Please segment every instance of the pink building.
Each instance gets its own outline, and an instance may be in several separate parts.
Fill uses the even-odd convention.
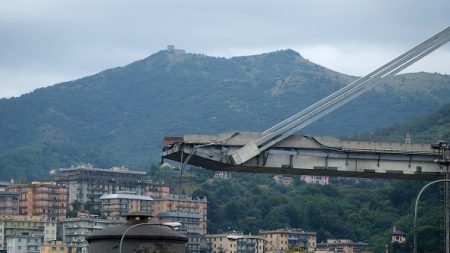
[[[300,178],[301,181],[303,181],[308,184],[313,184],[328,185],[329,183],[329,177],[327,176],[320,176],[306,175],[302,175]]]

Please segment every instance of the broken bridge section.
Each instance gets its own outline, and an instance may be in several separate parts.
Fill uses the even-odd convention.
[[[181,162],[212,170],[244,172],[309,175],[391,179],[428,180],[434,180],[443,178],[443,172],[435,160],[439,158],[439,154],[432,148],[431,144],[418,144],[375,142],[353,141],[342,140],[332,137],[320,137],[292,135],[267,149],[239,165],[230,159],[230,155],[244,146],[263,137],[265,133],[239,132],[214,135],[186,135],[182,137],[165,137],[162,153],[163,158]],[[253,156],[252,150],[248,149],[248,156]]]

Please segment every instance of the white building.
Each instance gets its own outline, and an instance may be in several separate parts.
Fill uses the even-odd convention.
[[[103,230],[107,228],[116,226],[121,225],[125,223],[125,221],[119,220],[110,220],[100,219],[89,217],[83,217],[79,218],[69,218],[62,221],[62,234],[63,242],[67,244],[70,248],[76,248],[76,252],[83,253],[88,253],[88,244],[85,238],[90,234],[97,231]]]
[[[7,238],[7,252],[20,253],[40,253],[41,236],[36,235],[22,234],[24,235],[16,236],[12,236]]]
[[[273,178],[276,183],[279,184],[286,186],[290,186],[293,185],[294,181],[295,180],[291,177],[289,177],[281,175],[275,175]]]
[[[151,197],[128,192],[120,192],[113,194],[105,194],[100,197],[101,205],[101,209],[102,217],[113,218],[120,218],[130,213],[135,212],[142,212],[146,213],[151,214],[151,205],[150,201],[152,201]]]

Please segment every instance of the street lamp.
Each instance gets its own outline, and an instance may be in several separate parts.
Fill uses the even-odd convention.
[[[413,230],[414,244],[414,253],[417,253],[417,244],[416,227],[417,213],[418,203],[420,199],[420,197],[424,190],[430,186],[430,185],[441,182],[450,182],[450,179],[441,179],[439,180],[433,181],[424,186],[420,191],[416,199],[415,205],[414,220]],[[445,246],[446,252],[447,252],[449,245],[447,245],[448,242],[446,240],[446,245]],[[445,208],[447,208],[446,206]]]
[[[252,239],[261,240],[266,243],[267,243],[272,247],[273,251],[280,253],[282,252],[274,246],[269,240],[263,238],[257,237],[251,237],[240,235],[228,235],[227,238],[228,240],[233,241],[243,240],[248,239]],[[263,248],[263,253],[264,251],[264,246]]]

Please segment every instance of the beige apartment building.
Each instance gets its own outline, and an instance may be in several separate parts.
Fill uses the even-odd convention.
[[[207,198],[192,198],[191,196],[175,194],[170,194],[160,199],[154,199],[151,203],[151,208],[153,212],[153,216],[158,219],[160,223],[176,221],[181,222],[189,232],[193,232],[205,235],[207,232]]]
[[[193,253],[200,252],[202,247],[201,242],[204,241],[204,236],[207,232],[207,198],[192,198],[191,196],[175,194],[169,194],[164,197],[155,199],[151,202],[152,207],[151,208],[154,222],[162,223],[169,222],[179,222],[183,224],[181,230],[187,235],[189,240],[187,244],[187,253]]]
[[[41,244],[39,253],[69,253],[69,248],[67,244],[65,244],[61,241],[52,241],[52,242]],[[72,252],[75,253],[75,251]]]
[[[68,205],[67,206],[68,198],[68,191],[67,187],[63,185],[59,185],[55,182],[44,182],[36,181],[29,184],[11,184],[6,191],[11,192],[15,192],[19,194],[19,215],[39,216],[46,220],[53,221],[59,221],[66,218]]]
[[[0,216],[0,249],[7,250],[6,240],[11,237],[17,238],[26,237],[31,235],[39,237],[41,242],[47,242],[56,240],[57,230],[57,223],[53,221],[42,220],[42,217],[38,216]]]
[[[279,230],[264,231],[260,231],[260,234],[277,250],[285,251],[286,250],[291,249],[295,247],[299,247],[313,253],[316,247],[316,243],[317,237],[315,232],[310,232],[304,231],[300,229],[277,229]]]
[[[127,214],[134,212],[141,212],[151,214],[151,203],[152,199],[151,197],[128,192],[120,192],[112,194],[105,194],[100,197],[101,203],[101,211],[102,217],[113,218],[120,218]]]
[[[211,253],[263,253],[267,251],[272,247],[265,240],[263,236],[253,235],[247,235],[240,233],[223,233],[221,234],[210,234],[206,235],[207,240]],[[230,239],[227,237],[234,237],[239,239]]]

